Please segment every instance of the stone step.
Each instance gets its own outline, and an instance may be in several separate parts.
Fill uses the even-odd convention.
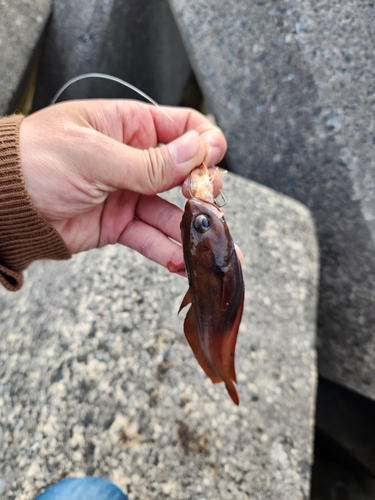
[[[224,193],[228,201],[224,212],[233,237],[244,253],[243,269],[246,289],[245,307],[236,350],[236,365],[241,403],[237,408],[229,398],[223,384],[213,385],[198,365],[183,335],[184,310],[178,317],[177,312],[187,288],[187,280],[168,272],[127,248],[112,246],[75,256],[70,262],[35,262],[26,274],[24,288],[14,295],[0,290],[2,306],[0,313],[0,420],[3,426],[0,474],[10,499],[31,500],[46,486],[67,476],[90,475],[109,477],[134,498],[157,498],[223,500],[266,499],[295,500],[308,498],[312,448],[314,404],[316,380],[315,321],[318,256],[313,223],[308,211],[298,202],[238,176],[229,173],[224,179]],[[183,196],[176,190],[167,197],[183,207]]]

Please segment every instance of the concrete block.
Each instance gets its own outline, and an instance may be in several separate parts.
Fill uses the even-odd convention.
[[[37,49],[41,41],[45,26],[51,11],[52,0],[14,0],[10,1],[2,0],[0,4],[0,66],[1,70],[0,85],[0,116],[14,112],[19,102],[26,85],[36,58]]]
[[[219,124],[225,131],[229,144],[228,161],[232,170],[298,199],[312,211],[316,224],[321,253],[321,269],[319,315],[319,371],[326,377],[375,400],[375,200],[375,59],[374,42],[375,11],[373,3],[354,0],[348,3],[301,0],[289,0],[285,2],[232,0],[221,2],[197,0],[170,0],[190,58],[206,99]]]
[[[67,476],[90,475],[109,477],[130,494],[130,498],[158,498],[223,500],[306,499],[309,493],[316,374],[315,361],[315,317],[317,274],[317,251],[313,223],[308,212],[301,204],[245,179],[229,174],[224,181],[224,191],[227,198],[226,217],[234,239],[244,252],[243,270],[246,288],[245,308],[237,345],[236,364],[241,405],[237,408],[229,398],[223,384],[213,385],[199,367],[183,334],[183,314],[176,316],[187,287],[187,280],[171,274],[124,247],[114,246],[76,256],[69,262],[35,262],[27,273],[24,289],[14,295],[1,290],[0,333],[0,420],[2,424],[2,456],[0,476],[5,485],[6,498],[31,500],[46,486]],[[182,194],[175,192],[168,195],[170,200],[183,204]]]
[[[84,2],[78,2],[74,0],[55,0],[52,20],[45,43],[38,77],[33,109],[36,110],[48,105],[59,88],[71,78],[83,73],[96,72],[107,73],[121,78],[138,87],[160,103],[167,104],[177,104],[181,101],[191,70],[184,48],[167,0],[88,0]],[[138,95],[116,83],[95,79],[90,79],[75,84],[64,93],[60,100],[79,98],[124,98],[141,99]]]

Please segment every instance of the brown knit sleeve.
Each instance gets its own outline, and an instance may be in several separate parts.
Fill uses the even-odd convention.
[[[19,128],[23,119],[23,115],[15,115],[0,119],[0,281],[8,290],[15,291],[20,289],[23,283],[22,271],[26,269],[31,262],[40,259],[69,259],[71,255],[59,234],[54,228],[38,211],[34,206],[26,190],[21,167],[19,151]]]

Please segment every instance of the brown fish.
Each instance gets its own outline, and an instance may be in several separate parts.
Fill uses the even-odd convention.
[[[234,383],[236,379],[234,359],[236,341],[243,310],[244,296],[244,284],[240,262],[236,253],[234,244],[224,217],[223,211],[213,202],[193,197],[187,201],[181,223],[181,229],[184,259],[189,282],[189,288],[182,302],[180,309],[192,303],[184,322],[184,333],[200,365],[213,383],[224,382],[228,392],[235,404],[239,405],[239,398]],[[197,190],[190,193],[195,195]]]

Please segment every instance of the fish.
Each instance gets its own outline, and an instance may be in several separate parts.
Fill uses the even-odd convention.
[[[191,303],[184,322],[184,332],[188,342],[199,364],[214,384],[223,382],[233,402],[239,406],[239,396],[234,384],[237,382],[235,370],[235,347],[244,306],[244,284],[241,264],[236,252],[234,243],[225,219],[223,210],[215,203],[213,192],[213,178],[216,174],[210,177],[206,166],[202,164],[191,173],[189,192],[191,197],[187,200],[180,225],[183,250],[184,262],[189,284],[188,290],[182,301],[179,312]]]

